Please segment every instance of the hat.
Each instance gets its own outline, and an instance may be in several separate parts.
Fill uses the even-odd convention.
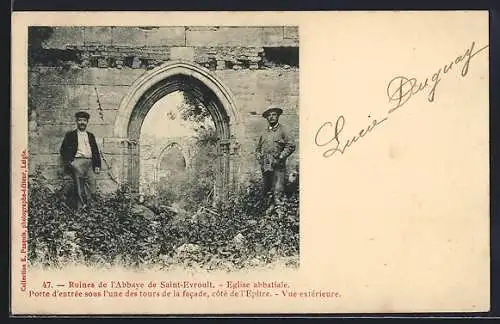
[[[90,117],[90,115],[86,112],[82,111],[75,113],[75,117],[76,119],[80,118],[84,118],[88,120]]]
[[[265,118],[267,118],[267,115],[272,112],[276,112],[278,115],[278,116],[282,114],[283,112],[284,111],[280,108],[276,107],[271,107],[269,108],[261,114]]]

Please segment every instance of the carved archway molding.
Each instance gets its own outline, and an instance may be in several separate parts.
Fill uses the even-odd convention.
[[[167,78],[178,75],[190,76],[198,80],[209,89],[213,92],[222,105],[229,118],[229,126],[232,130],[236,131],[240,122],[240,117],[230,90],[219,81],[216,77],[212,75],[208,69],[192,63],[183,61],[172,61],[159,66],[144,74],[132,84],[130,91],[121,101],[114,127],[114,138],[128,138],[128,131],[130,119],[137,104],[147,91]],[[167,94],[169,93],[163,93],[161,97]]]
[[[220,198],[225,197],[229,189],[236,184],[235,180],[239,162],[238,140],[242,135],[240,117],[230,90],[207,69],[189,62],[181,61],[172,61],[164,64],[152,70],[147,72],[134,82],[129,92],[121,101],[114,127],[114,142],[119,141],[123,149],[122,160],[122,181],[127,182],[138,190],[139,182],[139,144],[140,130],[145,117],[151,108],[159,99],[172,92],[179,90],[190,91],[209,111],[215,124],[219,140],[219,158],[217,162],[220,171],[216,180],[218,191],[215,197]]]

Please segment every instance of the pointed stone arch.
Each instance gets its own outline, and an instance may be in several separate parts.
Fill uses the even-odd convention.
[[[178,142],[174,141],[172,141],[160,150],[155,166],[155,174],[154,178],[156,183],[159,179],[158,175],[160,172],[162,168],[161,166],[164,158],[166,154],[167,154],[173,149],[178,149],[178,150],[182,156],[183,159],[185,164],[184,167],[187,168],[189,164],[189,157],[184,147],[181,146]]]
[[[147,72],[134,82],[129,92],[121,102],[114,127],[114,136],[122,145],[123,181],[129,183],[133,188],[138,190],[139,182],[139,143],[141,126],[150,109],[159,99],[175,91],[188,91],[207,108],[215,124],[218,141],[218,159],[217,163],[218,169],[216,180],[217,198],[225,197],[228,191],[234,185],[239,157],[238,146],[238,138],[242,137],[241,130],[240,117],[230,90],[207,69],[191,62],[173,61],[164,64],[152,70]]]

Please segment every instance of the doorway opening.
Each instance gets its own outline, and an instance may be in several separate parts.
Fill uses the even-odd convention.
[[[212,203],[215,197],[217,174],[219,170],[218,164],[213,162],[218,160],[219,154],[217,145],[219,141],[215,124],[209,111],[193,94],[187,91],[175,91],[160,99],[151,107],[142,124],[140,134],[139,154],[140,158],[140,193],[146,195],[159,195],[171,202],[175,202],[178,205],[189,205],[193,206]]]
[[[133,84],[131,90],[121,103],[115,125],[115,138],[125,144],[123,155],[123,181],[127,182],[138,193],[141,189],[141,134],[144,122],[155,105],[161,105],[162,100],[167,100],[183,98],[185,106],[193,119],[202,118],[213,123],[212,131],[209,136],[205,134],[206,140],[214,146],[215,156],[213,162],[215,181],[213,195],[214,200],[224,199],[232,186],[236,185],[236,174],[238,169],[239,147],[237,140],[241,136],[240,123],[240,118],[230,91],[208,70],[193,63],[179,61],[164,64],[146,73]],[[186,170],[196,167],[184,152],[184,157],[186,161]],[[160,124],[156,128],[163,128],[168,131],[166,124]],[[185,152],[184,145],[180,145],[181,151]],[[177,111],[176,119],[182,115]],[[168,119],[161,119],[167,124]],[[151,172],[156,174],[153,166]]]

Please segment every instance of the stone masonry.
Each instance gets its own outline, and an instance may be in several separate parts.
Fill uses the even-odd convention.
[[[102,171],[98,178],[98,188],[103,191],[115,190],[122,179],[124,164],[120,162],[120,149],[113,137],[116,119],[119,114],[120,105],[137,79],[156,67],[171,61],[180,60],[205,68],[230,91],[242,122],[243,132],[238,135],[239,157],[237,172],[240,181],[259,175],[259,170],[253,154],[259,134],[266,128],[266,122],[260,114],[268,105],[275,104],[284,107],[285,112],[280,121],[290,129],[298,145],[299,133],[299,69],[298,28],[285,26],[266,27],[34,27],[30,27],[28,84],[29,108],[29,159],[30,175],[37,169],[49,181],[56,183],[69,179],[63,172],[59,155],[59,148],[65,132],[74,129],[74,113],[85,109],[91,116],[88,129],[95,134],[103,157]],[[298,163],[299,153],[298,149],[289,159],[289,167],[294,168]]]
[[[141,136],[140,183],[141,187],[147,187],[156,183],[161,180],[163,171],[162,164],[166,162],[163,159],[166,153],[168,153],[170,149],[174,147],[178,149],[188,169],[193,155],[196,154],[197,147],[195,138],[189,137],[166,137],[161,139],[145,136],[147,137]]]

